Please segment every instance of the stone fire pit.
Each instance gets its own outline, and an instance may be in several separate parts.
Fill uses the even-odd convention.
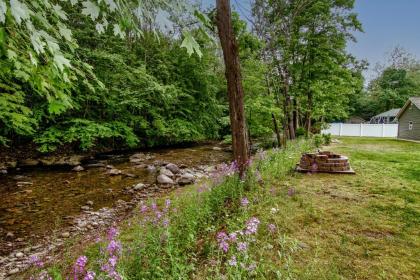
[[[301,159],[299,164],[297,164],[296,171],[301,172],[309,172],[332,173],[355,174],[354,170],[350,166],[348,158],[344,156],[327,151],[320,152],[314,153],[306,153],[302,155]]]

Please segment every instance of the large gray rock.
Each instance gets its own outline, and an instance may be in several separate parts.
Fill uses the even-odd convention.
[[[160,169],[160,175],[164,175],[171,178],[175,175],[168,169],[163,167],[163,168]]]
[[[157,178],[157,182],[160,184],[163,184],[172,185],[176,183],[169,177],[163,174],[160,174]]]
[[[180,178],[179,177],[178,184],[182,185],[185,185],[194,183],[195,179],[194,175],[193,175],[189,173],[187,173],[183,174]]]
[[[133,186],[134,191],[135,190],[138,191],[144,189],[146,187],[145,184],[141,183],[139,183]]]
[[[181,171],[179,167],[176,164],[170,163],[166,165],[166,169],[170,170],[173,174],[177,174]]]

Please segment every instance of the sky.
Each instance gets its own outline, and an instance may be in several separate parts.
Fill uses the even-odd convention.
[[[358,43],[349,42],[347,50],[359,59],[365,59],[370,63],[369,68],[365,73],[365,77],[368,81],[375,77],[374,67],[378,63],[384,63],[389,52],[395,47],[399,46],[420,59],[420,0],[356,0],[355,10],[363,26],[364,33],[359,32],[354,34]],[[243,17],[249,17],[250,11],[250,0],[231,0],[232,4]],[[204,6],[215,5],[215,0],[202,0]]]

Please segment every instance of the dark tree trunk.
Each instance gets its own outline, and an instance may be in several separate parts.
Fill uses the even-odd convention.
[[[234,157],[238,165],[240,176],[243,177],[249,160],[249,149],[248,136],[246,131],[244,107],[244,94],[241,77],[241,71],[240,67],[238,47],[233,31],[231,17],[230,0],[216,0],[217,12],[217,23],[220,41],[222,46],[225,64],[225,73],[227,81],[229,101],[230,116],[232,135],[232,141]]]
[[[294,99],[293,100],[293,125],[295,133],[295,135],[298,127],[299,127],[298,122],[298,106],[296,98]]]

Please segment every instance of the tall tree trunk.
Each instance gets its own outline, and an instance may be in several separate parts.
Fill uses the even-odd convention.
[[[246,131],[244,107],[244,94],[241,77],[241,71],[240,67],[238,46],[234,35],[232,26],[230,2],[229,0],[216,0],[217,12],[217,25],[225,63],[225,73],[227,81],[229,101],[230,116],[232,135],[232,141],[234,157],[238,165],[240,176],[243,177],[249,160],[249,149],[248,136]]]
[[[295,135],[298,127],[299,127],[298,120],[298,104],[296,99],[297,98],[293,99],[293,125],[295,133]]]
[[[312,127],[312,119],[313,101],[313,95],[311,90],[308,90],[307,92],[308,104],[307,103],[308,107],[306,113],[306,132],[308,136],[310,135]]]

